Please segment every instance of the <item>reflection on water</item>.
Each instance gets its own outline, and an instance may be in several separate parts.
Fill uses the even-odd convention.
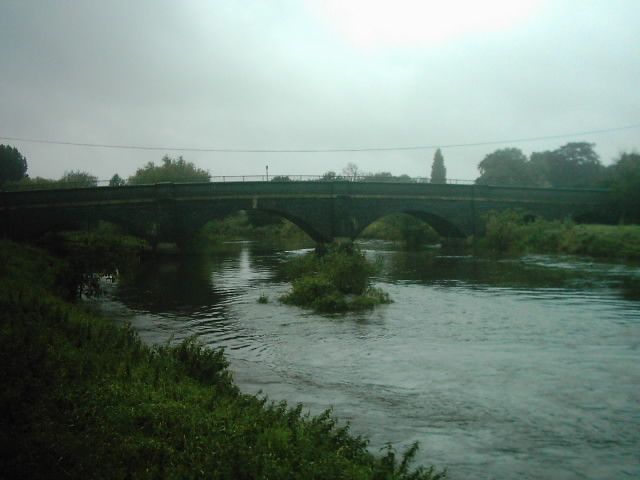
[[[374,449],[389,441],[402,444],[418,440],[422,443],[420,462],[448,466],[451,478],[552,478],[563,479],[640,478],[640,368],[640,267],[632,265],[599,263],[584,259],[537,256],[504,260],[423,252],[415,253],[368,247],[367,254],[383,266],[376,283],[389,292],[396,302],[370,312],[334,317],[316,315],[275,301],[288,287],[276,274],[277,266],[289,252],[266,250],[245,242],[226,255],[201,259],[175,260],[147,265],[135,275],[120,281],[99,304],[114,317],[129,319],[147,342],[160,342],[195,334],[211,345],[226,347],[238,383],[248,392],[262,391],[274,399],[302,402],[315,413],[333,405],[340,419],[351,421],[354,431],[370,436]],[[256,301],[263,292],[272,300],[264,306]]]

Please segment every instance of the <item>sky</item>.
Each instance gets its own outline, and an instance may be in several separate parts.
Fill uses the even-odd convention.
[[[350,162],[363,171],[428,176],[436,146],[442,147],[448,179],[475,179],[478,162],[498,148],[517,147],[525,152],[551,150],[572,141],[592,141],[604,164],[609,164],[622,152],[640,150],[640,3],[636,0],[487,0],[481,1],[443,0],[206,0],[1,0],[0,11],[0,143],[16,146],[27,158],[30,176],[57,178],[70,170],[85,170],[106,181],[115,173],[126,178],[146,163],[180,155],[216,176],[262,175],[268,165],[270,175],[318,175],[331,170],[339,173]],[[144,147],[151,149],[111,148],[35,142],[24,140]],[[584,134],[578,133],[631,127],[614,131]],[[545,140],[521,141],[536,137],[554,137]],[[246,150],[281,150],[277,152],[250,152]],[[289,152],[285,150],[321,150],[314,152]]]

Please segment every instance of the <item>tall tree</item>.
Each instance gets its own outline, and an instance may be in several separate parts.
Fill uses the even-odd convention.
[[[640,223],[640,153],[623,153],[615,163],[610,167],[611,173],[610,185],[623,222]]]
[[[25,157],[14,147],[7,145],[0,145],[0,185],[12,181],[18,181],[26,176],[27,168],[27,162]]]
[[[125,180],[116,173],[111,178],[109,182],[109,186],[115,186],[117,187],[126,185],[126,180]]]
[[[133,185],[140,184],[151,184],[161,182],[183,182],[187,183],[204,182],[208,182],[210,178],[209,172],[196,167],[192,162],[185,161],[182,156],[173,159],[165,155],[162,159],[162,165],[156,166],[153,162],[149,162],[143,167],[138,169],[135,174],[128,179],[128,183]]]
[[[446,168],[444,164],[444,158],[439,147],[435,152],[432,164],[430,182],[436,184],[442,184],[446,183]]]
[[[478,166],[481,176],[475,180],[477,184],[512,185],[531,185],[532,181],[527,168],[527,158],[521,150],[516,148],[506,148],[497,150],[485,156]]]
[[[583,187],[596,186],[602,181],[605,169],[601,163],[598,155],[594,150],[595,144],[586,142],[571,142],[553,151],[539,152],[532,153],[529,166],[530,174],[536,179],[536,183],[556,187]]]
[[[345,168],[343,168],[342,172],[343,176],[351,179],[355,181],[360,173],[360,169],[359,168],[355,163],[349,162]]]

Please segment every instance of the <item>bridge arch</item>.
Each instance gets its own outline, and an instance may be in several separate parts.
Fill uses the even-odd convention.
[[[455,224],[443,216],[431,212],[413,208],[402,208],[397,210],[387,211],[367,219],[367,221],[360,224],[355,234],[354,238],[358,237],[366,228],[375,222],[389,216],[399,214],[405,214],[415,218],[423,222],[432,228],[441,238],[464,238],[467,236],[464,231]]]
[[[317,243],[323,243],[330,240],[326,238],[311,225],[306,221],[290,213],[275,209],[256,208],[255,211],[260,211],[275,215],[285,219],[295,225],[299,228],[314,241]]]

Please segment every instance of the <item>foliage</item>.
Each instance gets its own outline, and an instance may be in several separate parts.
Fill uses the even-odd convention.
[[[602,180],[604,169],[594,148],[595,144],[584,142],[572,142],[552,151],[532,153],[529,165],[531,176],[536,179],[536,184],[555,187],[588,187],[598,185]]]
[[[32,190],[49,189],[72,188],[94,187],[98,185],[98,181],[97,177],[85,172],[78,170],[66,171],[63,176],[57,180],[40,177],[31,178],[25,177],[18,181],[7,183],[4,187],[8,190]]]
[[[39,177],[32,178],[27,176],[18,181],[8,182],[1,186],[7,190],[25,190],[48,189],[59,188],[58,183],[56,180]]]
[[[173,478],[262,479],[285,478],[324,479],[328,478],[429,480],[442,477],[430,470],[408,468],[416,447],[397,457],[391,447],[382,458],[369,453],[366,439],[351,434],[348,426],[340,426],[329,410],[315,417],[296,407],[240,393],[233,382],[223,351],[207,349],[192,338],[176,346],[146,347],[130,328],[116,325],[60,300],[51,292],[52,266],[58,262],[37,250],[0,241],[0,258],[12,260],[0,263],[0,359],[4,384],[0,394],[0,442],[3,448],[0,467],[4,478]]]
[[[349,162],[345,168],[343,168],[342,175],[355,181],[360,174],[360,170],[358,166],[354,163],[353,162]]]
[[[292,290],[281,298],[282,302],[310,308],[320,312],[333,313],[371,308],[378,304],[391,302],[389,296],[378,289],[372,288],[370,280],[375,271],[375,267],[367,261],[363,254],[357,247],[350,243],[332,244],[326,252],[319,254],[314,252],[289,260],[285,266],[285,276],[292,281]]]
[[[623,153],[610,168],[610,176],[609,184],[613,191],[615,202],[623,222],[627,222],[640,223],[640,154],[635,152],[633,153]]]
[[[476,180],[476,184],[513,185],[551,187],[596,187],[602,184],[605,176],[605,169],[601,163],[592,143],[582,142],[573,142],[564,145],[553,151],[537,152],[532,153],[529,160],[519,149],[513,148],[500,149],[486,156],[477,167],[482,175]]]
[[[537,219],[528,222],[521,212],[505,211],[500,213],[492,212],[486,218],[486,232],[484,237],[476,241],[476,245],[500,253],[520,253],[524,252],[547,253],[558,253],[587,255],[595,257],[636,259],[640,257],[640,226],[575,224],[569,221],[562,222]]]
[[[114,187],[118,187],[126,185],[126,180],[122,179],[116,172],[111,178],[109,182],[109,186]]]
[[[210,178],[209,172],[198,168],[191,162],[186,162],[181,155],[177,159],[173,159],[165,155],[162,159],[162,165],[157,166],[152,162],[148,162],[144,167],[137,169],[136,174],[128,178],[128,184],[132,185],[147,184],[152,184],[162,182],[183,182],[187,183],[204,182],[208,182]]]
[[[446,168],[444,164],[444,159],[440,149],[438,148],[435,152],[431,170],[430,182],[436,184],[446,184]]]
[[[324,173],[321,178],[322,181],[332,181],[336,179],[336,172],[332,171],[328,171]]]
[[[311,240],[304,231],[292,223],[266,211],[251,210],[249,211],[242,211],[224,218],[209,221],[201,230],[197,243],[203,246],[217,244],[224,241],[237,240],[259,240],[278,243],[291,242],[302,245],[310,244]]]
[[[276,214],[263,210],[253,209],[244,211],[244,215],[246,215],[247,222],[253,227],[263,227],[273,225],[280,225],[284,222],[284,218]]]
[[[291,180],[291,178],[287,176],[278,176],[280,175],[272,177],[271,181],[274,182],[290,182]]]
[[[395,176],[389,172],[375,172],[377,173],[360,172],[359,180],[366,182],[384,182],[407,183],[412,183],[414,180],[406,174],[403,174],[399,176]]]
[[[507,148],[498,150],[485,156],[478,166],[480,172],[480,176],[475,183],[487,185],[491,184],[496,185],[531,185],[532,183],[527,167],[527,158],[522,151],[516,148]]]
[[[65,298],[72,300],[79,299],[82,295],[91,296],[101,293],[100,279],[107,277],[113,278],[123,271],[138,263],[143,252],[149,249],[148,243],[135,237],[121,234],[116,227],[102,222],[97,229],[90,231],[75,231],[51,233],[41,239],[40,244],[59,257],[63,257],[69,259],[64,264],[66,269],[61,272],[58,284],[62,289],[59,293]]]
[[[17,148],[8,145],[0,144],[0,186],[8,182],[15,182],[25,178],[27,170],[27,162],[25,157],[19,152]]]
[[[403,214],[399,213],[386,216],[372,223],[360,234],[360,238],[371,238],[401,242],[405,248],[414,249],[426,244],[435,244],[440,241],[440,237],[429,225],[413,216],[408,214]]]
[[[56,183],[56,188],[71,188],[94,187],[99,183],[97,177],[83,171],[77,170],[73,170],[69,171],[66,171],[62,177]]]

